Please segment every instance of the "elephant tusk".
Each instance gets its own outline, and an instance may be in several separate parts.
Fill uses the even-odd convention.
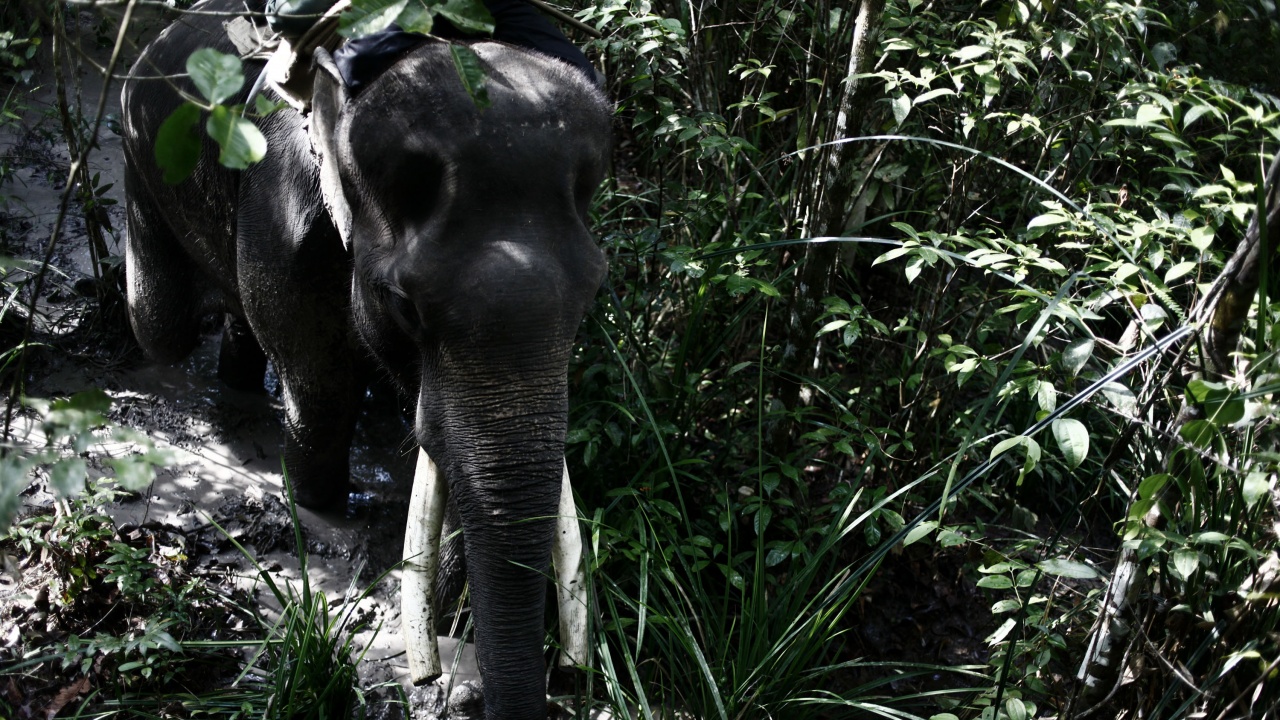
[[[559,662],[560,667],[569,667],[585,664],[587,659],[587,608],[585,594],[585,578],[582,563],[582,539],[566,461],[564,466],[563,479],[553,549],[553,562],[555,570],[562,651]]]
[[[402,626],[412,682],[416,686],[431,682],[442,674],[436,630],[436,615],[433,606],[439,560],[441,533],[447,497],[447,486],[438,468],[424,450],[420,448],[412,490],[404,548],[401,595]]]

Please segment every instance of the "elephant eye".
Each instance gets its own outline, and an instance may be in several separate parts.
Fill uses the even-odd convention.
[[[422,330],[421,318],[416,306],[404,291],[395,286],[383,286],[382,300],[389,313],[405,333],[415,337],[421,334]]]

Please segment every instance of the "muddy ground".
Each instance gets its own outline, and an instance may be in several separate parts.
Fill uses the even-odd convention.
[[[209,578],[219,569],[226,584],[253,585],[252,568],[209,524],[216,518],[281,580],[298,581],[298,558],[282,485],[279,389],[269,371],[267,396],[230,391],[214,378],[220,329],[212,318],[202,346],[178,367],[150,364],[133,344],[118,312],[98,312],[85,215],[73,200],[51,256],[53,269],[41,292],[38,331],[50,347],[28,358],[25,394],[35,397],[62,397],[91,388],[103,389],[113,398],[110,420],[140,431],[173,452],[178,462],[159,471],[153,484],[136,497],[109,507],[121,531],[183,538],[191,573]],[[469,645],[456,672],[429,688],[410,688],[399,625],[399,562],[416,447],[393,393],[381,387],[370,392],[357,429],[352,459],[352,479],[358,490],[345,517],[321,516],[299,508],[312,582],[335,600],[376,582],[360,613],[381,631],[357,635],[357,647],[367,650],[359,672],[366,687],[393,679],[403,682],[417,717],[442,718],[445,692],[467,693],[460,685],[477,678]],[[37,261],[44,257],[56,225],[69,168],[47,39],[29,84],[15,83],[5,108],[13,113],[0,127],[0,242],[5,255]],[[111,253],[122,261],[125,215],[118,82],[106,91],[106,116],[88,164],[106,202],[95,212]],[[102,76],[91,64],[108,58],[108,25],[87,12],[67,22],[80,41],[84,59],[68,73],[68,104],[89,122],[103,90]],[[0,586],[0,644],[31,618],[43,579],[33,563],[25,575],[19,567]],[[147,12],[134,26],[120,67],[127,70],[140,45],[165,22],[159,12]],[[23,495],[24,512],[49,511],[56,499],[39,475]],[[106,445],[89,452],[90,475],[107,473],[105,460],[130,448]],[[28,442],[41,443],[28,413],[14,425],[28,430]],[[24,707],[47,710],[49,698],[26,698]],[[454,640],[444,640],[441,650],[447,664],[454,656]],[[380,715],[394,718],[401,713],[383,708]]]

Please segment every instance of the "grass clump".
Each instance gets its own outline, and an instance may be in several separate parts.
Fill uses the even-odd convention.
[[[334,610],[325,594],[312,589],[306,574],[306,555],[294,509],[291,513],[302,573],[301,589],[277,582],[240,543],[227,536],[245,555],[281,610],[275,619],[264,614],[256,597],[232,576],[194,567],[194,535],[159,526],[117,528],[101,508],[123,495],[109,482],[100,482],[87,493],[61,505],[55,515],[34,514],[17,522],[0,543],[7,561],[21,566],[21,580],[6,599],[4,611],[12,621],[8,646],[0,651],[0,674],[7,686],[0,707],[12,718],[58,713],[59,717],[110,718],[160,718],[198,714],[205,717],[315,719],[364,717],[370,709],[356,671],[361,656],[353,639],[365,626],[357,607],[373,588],[348,592],[351,602]]]

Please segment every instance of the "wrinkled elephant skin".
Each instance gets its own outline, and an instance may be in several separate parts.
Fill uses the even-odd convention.
[[[166,80],[133,80],[124,87],[129,232],[127,266],[130,319],[141,346],[158,361],[178,361],[195,347],[201,316],[224,311],[228,318],[219,373],[232,384],[259,384],[266,358],[280,375],[286,419],[285,461],[301,502],[312,507],[340,507],[348,497],[348,451],[369,357],[416,402],[416,440],[438,467],[461,522],[488,718],[546,718],[543,609],[556,514],[560,506],[567,413],[567,366],[577,328],[604,275],[604,258],[586,228],[588,203],[603,174],[608,150],[609,108],[600,93],[566,64],[488,41],[471,45],[485,68],[492,107],[479,111],[461,86],[446,44],[429,40],[351,98],[322,50],[317,53],[316,94],[309,122],[288,109],[256,121],[269,142],[267,158],[242,173],[218,167],[216,148],[208,139],[194,176],[174,186],[164,185],[152,154],[158,127],[181,101]],[[188,16],[152,42],[132,71],[138,76],[181,75],[188,54],[203,46],[233,53],[216,16]],[[240,10],[240,0],[211,0],[202,9]],[[260,64],[245,64],[251,78]]]

